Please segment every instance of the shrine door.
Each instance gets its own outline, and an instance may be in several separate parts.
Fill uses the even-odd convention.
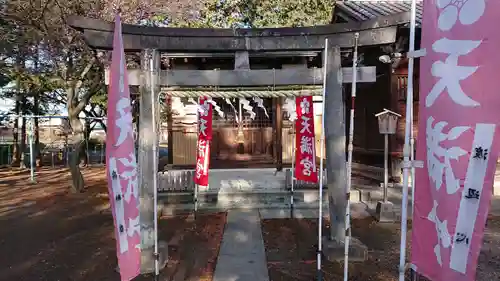
[[[246,168],[271,167],[273,163],[273,128],[272,123],[273,114],[272,99],[263,98],[263,108],[259,107],[256,102],[249,98],[240,103],[240,99],[234,98],[226,100],[221,98],[214,99],[225,116],[220,116],[215,109],[213,112],[213,137],[211,151],[211,168]],[[249,102],[249,107],[245,106],[245,102]],[[255,114],[253,117],[251,111]]]

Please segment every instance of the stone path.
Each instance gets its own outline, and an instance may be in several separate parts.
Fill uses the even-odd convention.
[[[259,212],[258,210],[229,210],[227,217],[227,221],[217,262],[213,281],[269,281],[265,251],[262,235]]]

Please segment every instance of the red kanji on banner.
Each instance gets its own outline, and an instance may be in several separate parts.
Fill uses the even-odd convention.
[[[210,142],[212,138],[212,105],[208,102],[208,98],[204,97],[199,99],[198,114],[198,131],[197,154],[197,158],[195,170],[195,184],[206,186],[208,185],[208,171],[210,155]]]
[[[317,169],[316,166],[315,143],[314,118],[312,96],[308,96],[304,97],[296,97],[296,111],[297,115],[296,124],[296,154],[295,177],[298,180],[315,183],[318,181]]]

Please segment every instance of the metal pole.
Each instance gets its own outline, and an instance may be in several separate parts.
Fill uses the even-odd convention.
[[[348,153],[347,170],[347,178],[346,197],[347,197],[345,225],[346,225],[346,229],[344,253],[344,281],[348,281],[348,269],[350,234],[350,193],[352,182],[352,168],[353,148],[354,126],[355,102],[356,95],[357,77],[358,44],[359,37],[359,33],[355,33],[355,38],[354,51],[353,55],[352,68],[353,78],[351,90],[351,108],[350,112],[349,135]]]
[[[294,204],[294,195],[295,175],[295,161],[296,145],[295,147],[296,138],[295,125],[292,125],[293,134],[292,149],[292,156],[291,181],[291,195],[290,199],[291,209],[291,218],[293,218]]]
[[[32,183],[35,183],[36,182],[35,177],[35,172],[34,153],[33,130],[34,129],[33,126],[34,119],[28,119],[28,136],[30,155],[30,179]]]
[[[196,215],[198,207],[198,193],[199,185],[197,184],[195,184],[194,189],[194,215],[196,218]]]
[[[414,205],[415,195],[414,197],[415,191],[415,167],[412,166],[411,169],[411,189],[412,193],[411,204],[411,215],[413,215],[414,209]],[[412,120],[410,144],[410,150],[411,148],[410,157],[410,161],[414,161],[415,157],[414,152],[414,146],[413,127],[413,110],[412,108],[411,120]]]
[[[198,193],[199,185],[195,183],[194,186],[193,202],[194,204],[194,217],[196,220],[196,216],[198,208]],[[200,133],[200,114],[198,106],[199,106],[200,102],[200,98],[198,98],[198,103],[196,111],[197,113],[197,127],[198,125],[197,134],[198,135],[197,142],[197,149],[199,149],[198,146]],[[199,151],[196,151],[196,157],[198,157],[198,155]],[[205,155],[205,159],[207,157],[206,153]],[[195,169],[195,174],[196,172],[196,167]]]
[[[51,167],[54,168],[54,154],[53,149],[52,132],[52,125],[50,121],[48,122],[49,130],[49,146],[46,146],[50,148],[51,162]]]
[[[403,184],[403,194],[401,216],[401,239],[400,250],[399,273],[399,281],[405,281],[406,244],[407,228],[408,186],[408,182],[409,170],[412,165],[410,161],[410,137],[413,120],[410,119],[411,117],[413,105],[413,84],[414,62],[414,58],[409,55],[408,62],[408,73],[407,96],[406,110],[405,141],[403,153],[404,157]],[[416,0],[412,0],[411,7],[410,30],[409,53],[414,52],[415,48],[416,9]]]
[[[388,202],[388,134],[384,134],[384,179],[383,194],[383,198],[384,202]]]
[[[155,65],[154,61],[156,53],[157,52],[153,51],[150,58],[150,86],[152,103],[152,107],[153,139],[154,140],[153,147],[153,169],[155,172],[153,179],[153,189],[154,211],[154,239],[155,273],[154,280],[158,280],[159,274],[159,264],[158,241],[158,178],[158,174],[157,170],[158,164],[158,143],[157,138],[156,105],[157,101],[155,92],[156,84],[154,78]]]
[[[323,106],[321,126],[320,145],[320,160],[319,183],[319,203],[318,226],[318,240],[317,263],[317,281],[323,281],[322,274],[322,234],[323,200],[323,161],[324,155],[325,124],[325,104],[327,73],[328,48],[328,38],[326,38],[325,41],[324,55],[323,70],[323,85],[322,104]]]
[[[87,136],[87,139],[85,140],[86,144],[86,156],[87,166],[90,166],[91,165],[90,160],[89,149],[87,148],[89,148],[90,132],[86,132]],[[88,119],[85,119],[85,122],[89,122]],[[86,124],[87,128],[89,127]]]
[[[65,146],[66,156],[65,154],[66,162],[66,167],[69,167],[69,160],[70,148],[68,146],[68,138],[66,135],[65,140]]]

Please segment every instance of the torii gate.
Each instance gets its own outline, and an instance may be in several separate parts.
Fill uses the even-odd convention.
[[[124,52],[141,51],[141,68],[149,75],[142,75],[140,70],[129,70],[129,84],[141,86],[139,129],[139,136],[152,131],[153,114],[158,114],[152,111],[152,93],[159,95],[160,86],[180,87],[193,86],[216,86],[225,87],[291,85],[310,85],[323,83],[322,71],[312,69],[303,69],[251,70],[249,62],[249,53],[258,52],[263,53],[309,51],[322,52],[326,37],[330,45],[328,49],[328,64],[324,66],[327,72],[326,95],[324,102],[328,105],[324,113],[326,120],[338,120],[338,122],[329,122],[325,129],[327,181],[329,192],[329,201],[335,203],[330,205],[331,237],[345,237],[345,215],[347,200],[344,190],[346,183],[346,149],[344,145],[346,137],[344,101],[342,87],[342,83],[350,83],[352,79],[351,69],[342,69],[341,64],[341,49],[349,49],[354,47],[354,34],[359,33],[358,47],[365,46],[391,44],[395,42],[398,26],[409,22],[409,13],[377,18],[366,22],[338,24],[312,27],[251,29],[173,28],[122,25]],[[154,262],[153,255],[153,191],[151,187],[158,168],[153,165],[150,160],[155,157],[153,147],[158,144],[156,136],[149,138],[139,138],[139,150],[140,196],[141,202],[140,209],[142,244],[142,259],[143,271],[151,269]],[[160,71],[160,53],[184,52],[187,56],[195,54],[220,52],[234,54],[235,58],[234,70],[178,70]],[[84,39],[90,47],[103,50],[112,50],[113,23],[81,17],[70,17],[69,22],[70,26],[83,32]],[[376,82],[375,67],[360,67],[357,71],[358,82]],[[152,57],[155,70],[151,78],[149,62]],[[308,95],[317,95],[321,93],[307,90],[299,93]],[[293,96],[299,94],[293,91],[282,96]],[[281,135],[276,135],[277,140],[281,139]]]

